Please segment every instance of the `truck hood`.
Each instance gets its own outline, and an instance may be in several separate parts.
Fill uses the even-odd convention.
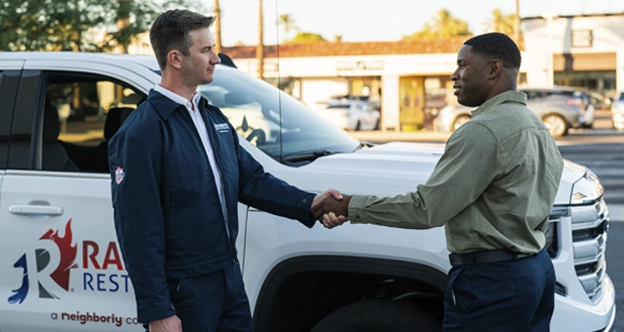
[[[342,153],[320,158],[305,168],[319,175],[335,177],[335,183],[348,184],[348,188],[340,188],[342,191],[356,194],[393,195],[415,190],[417,185],[425,182],[433,170],[444,151],[444,144],[438,143],[415,143],[393,142],[362,149],[352,153]],[[566,160],[560,186],[555,201],[555,205],[569,205],[574,184],[584,177],[587,168]]]

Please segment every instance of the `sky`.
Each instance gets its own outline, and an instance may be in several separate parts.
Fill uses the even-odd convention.
[[[440,9],[447,9],[455,17],[468,22],[468,27],[473,34],[486,33],[486,23],[490,18],[494,9],[498,8],[505,14],[515,13],[515,0],[263,0],[264,18],[264,45],[277,44],[294,37],[295,31],[286,36],[284,30],[275,24],[281,14],[290,14],[300,31],[320,34],[327,40],[333,41],[335,36],[342,35],[342,42],[385,41],[395,41],[422,29],[425,23],[432,20]],[[258,0],[220,0],[222,39],[223,46],[233,46],[240,42],[245,45],[256,45],[258,41]],[[546,14],[563,15],[574,15],[603,13],[624,13],[624,0],[520,0],[520,17],[534,17]],[[213,0],[202,0],[203,4],[212,12]]]

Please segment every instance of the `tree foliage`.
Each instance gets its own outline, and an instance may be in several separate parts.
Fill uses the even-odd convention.
[[[291,40],[287,42],[290,43],[310,43],[314,42],[325,41],[325,39],[319,34],[308,32],[298,32],[297,35]]]
[[[191,8],[197,9],[197,5],[194,0],[168,0],[159,6],[152,0],[70,0],[66,1],[50,0],[4,0],[0,7],[0,50],[7,51],[39,51],[43,50],[70,51],[97,51],[110,50],[117,47],[127,50],[127,46],[136,39],[138,35],[148,30],[155,17],[163,11],[170,8],[187,5],[193,1]]]
[[[431,21],[426,23],[421,31],[418,31],[411,35],[402,37],[404,40],[428,38],[448,37],[466,35],[470,35],[472,34],[468,28],[468,23],[460,19],[456,18],[446,9],[439,10],[436,15]]]
[[[492,11],[492,15],[490,19],[487,23],[486,30],[492,32],[498,32],[506,34],[513,37],[514,29],[514,14],[503,14],[500,9],[495,9]]]
[[[282,30],[283,29],[285,34],[285,38],[288,39],[291,30],[292,31],[298,31],[298,27],[295,24],[296,22],[293,17],[289,14],[280,14],[278,24],[282,26]]]

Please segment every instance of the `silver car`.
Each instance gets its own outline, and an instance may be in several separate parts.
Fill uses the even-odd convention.
[[[339,128],[347,130],[375,130],[379,128],[380,116],[380,112],[372,105],[367,102],[358,100],[350,100],[338,103],[329,103],[327,107],[323,109],[317,109],[318,113],[327,119]]]
[[[592,128],[594,119],[594,106],[590,104],[586,94],[584,92],[576,91],[570,88],[560,87],[558,88],[547,88],[543,89],[531,88],[523,88],[518,90],[526,93],[528,97],[528,106],[536,115],[542,119],[553,137],[560,137],[566,135],[570,128]],[[457,106],[447,106],[441,110],[435,121],[435,125],[438,130],[442,132],[453,132],[472,117],[472,110],[474,109],[459,105]]]

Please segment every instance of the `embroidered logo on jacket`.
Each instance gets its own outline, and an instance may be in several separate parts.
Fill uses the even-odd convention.
[[[219,132],[229,132],[229,125],[228,127],[227,123],[217,123],[219,124],[214,124],[215,130],[217,130]]]
[[[118,185],[119,184],[123,181],[125,176],[125,172],[124,172],[123,168],[122,168],[118,166],[115,172],[115,181]]]

